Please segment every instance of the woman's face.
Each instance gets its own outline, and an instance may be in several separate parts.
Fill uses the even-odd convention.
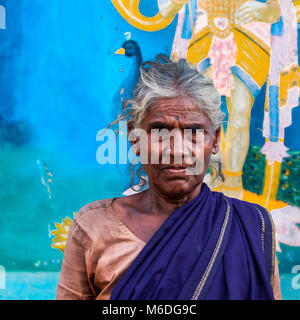
[[[142,165],[149,178],[150,186],[169,198],[175,198],[190,193],[202,183],[204,176],[208,169],[209,162],[211,155],[217,153],[219,148],[220,127],[214,133],[211,123],[209,119],[190,98],[182,96],[174,98],[165,98],[157,100],[151,107],[147,113],[141,124],[141,128],[147,132],[148,146],[147,144],[148,163]],[[170,131],[174,129],[177,133],[169,139],[171,144],[165,143],[164,139],[152,133],[164,129]],[[196,162],[191,163],[191,157],[198,160],[198,167],[202,170],[194,170],[192,174],[187,174],[187,170],[192,169],[196,169]],[[186,140],[183,134],[185,129],[190,129],[189,134],[190,139]],[[164,155],[169,152],[169,163],[162,160]],[[156,164],[151,163],[154,154],[159,160]],[[177,141],[181,141],[181,148],[176,147]],[[143,143],[140,146],[140,152],[143,152]],[[195,149],[197,141],[199,149]],[[200,136],[200,140],[197,140]]]

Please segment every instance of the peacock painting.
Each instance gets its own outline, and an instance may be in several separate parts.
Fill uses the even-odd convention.
[[[122,109],[122,103],[127,99],[131,98],[132,93],[135,86],[138,80],[139,74],[139,68],[142,62],[142,56],[140,48],[137,42],[133,40],[129,39],[122,44],[122,47],[115,52],[117,54],[124,55],[124,57],[128,58],[130,65],[128,69],[128,73],[125,78],[120,85],[113,98],[112,105],[112,120],[116,119],[117,115],[119,114]]]
[[[124,57],[128,58],[130,65],[128,69],[128,73],[116,91],[113,97],[112,104],[112,111],[111,113],[112,121],[116,119],[118,115],[122,110],[122,104],[125,100],[130,98],[132,94],[134,88],[138,80],[139,76],[139,68],[142,62],[142,56],[140,48],[137,42],[128,38],[122,45],[121,48],[116,51],[115,54],[124,55]],[[59,223],[56,222],[55,225],[57,229],[50,232],[54,237],[51,245],[53,248],[58,249],[63,252],[66,244],[67,237],[72,219],[67,216]],[[73,213],[73,219],[76,215],[76,212]],[[124,195],[127,195],[126,190]],[[131,37],[128,34],[127,37]]]

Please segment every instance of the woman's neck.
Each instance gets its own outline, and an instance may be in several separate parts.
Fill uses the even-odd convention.
[[[158,189],[151,185],[150,184],[149,189],[142,194],[143,210],[150,214],[157,215],[168,215],[172,214],[175,210],[181,207],[195,198],[200,192],[202,185],[202,183],[195,187],[195,189],[188,193],[176,198],[172,197],[172,198],[160,193]]]

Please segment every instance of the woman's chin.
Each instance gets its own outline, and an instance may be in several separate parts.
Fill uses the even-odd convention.
[[[158,186],[157,186],[161,193],[168,197],[169,198],[180,198],[184,195],[190,193],[191,189],[192,189],[196,186],[188,184],[187,181],[177,179],[172,181],[172,180],[167,183],[163,183]]]

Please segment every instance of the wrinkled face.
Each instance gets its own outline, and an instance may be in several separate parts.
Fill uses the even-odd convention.
[[[180,96],[175,98],[165,98],[157,100],[151,107],[147,113],[141,124],[141,128],[147,132],[147,145],[148,163],[142,165],[149,178],[150,186],[154,188],[164,195],[171,198],[175,198],[191,192],[201,184],[208,167],[211,154],[217,153],[219,148],[220,127],[214,133],[210,120],[189,97]],[[164,137],[159,135],[155,136],[155,132],[162,129],[170,131],[175,130],[177,134],[169,136],[169,144],[164,142]],[[187,169],[195,169],[196,164],[195,159],[199,162],[202,171],[194,170],[192,174],[187,174]],[[185,140],[184,133],[184,129],[189,129],[189,139]],[[153,155],[157,155],[159,160],[156,164],[151,163],[151,158],[153,161]],[[169,161],[167,164],[163,158],[167,152]],[[181,141],[181,148],[176,147],[177,141]],[[140,146],[140,154],[143,150],[143,143]],[[190,163],[193,157],[195,163]],[[180,163],[177,162],[180,157],[181,159]],[[197,142],[199,148],[197,149]]]

